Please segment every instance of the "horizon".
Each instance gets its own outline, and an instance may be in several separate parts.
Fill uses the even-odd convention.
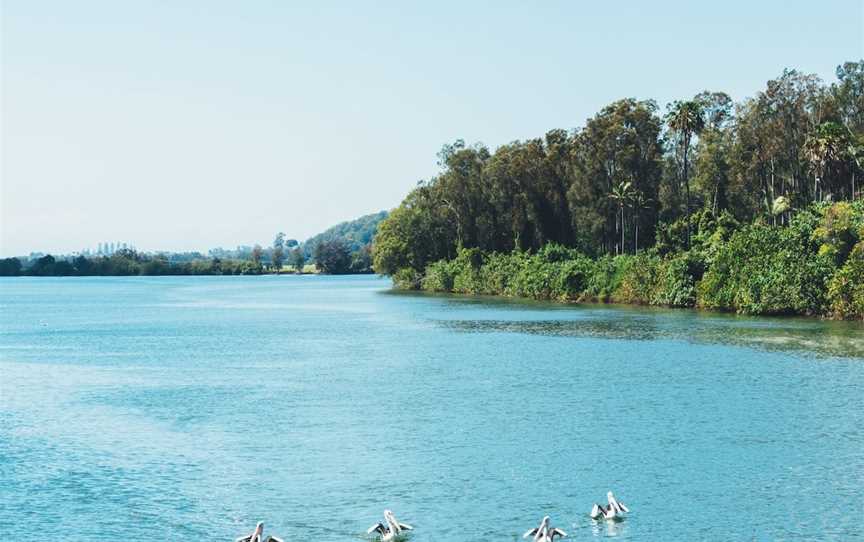
[[[659,106],[707,90],[727,92],[737,103],[754,95],[786,68],[816,74],[830,84],[837,64],[864,56],[861,2],[840,0],[817,5],[803,2],[733,3],[721,12],[676,1],[657,7],[613,5],[585,6],[556,3],[534,8],[517,4],[420,6],[289,5],[210,3],[116,5],[105,1],[78,3],[9,1],[2,4],[2,75],[0,256],[21,256],[33,252],[68,254],[106,242],[128,242],[144,251],[186,252],[270,243],[277,232],[302,241],[341,222],[395,207],[417,182],[437,174],[436,154],[442,145],[458,139],[495,148],[510,141],[539,137],[552,128],[576,129],[607,104],[624,97],[656,100]]]

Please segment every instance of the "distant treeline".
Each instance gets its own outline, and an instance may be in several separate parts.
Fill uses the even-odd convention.
[[[203,259],[179,262],[172,262],[165,256],[143,254],[129,249],[116,251],[113,255],[91,257],[79,256],[69,259],[57,259],[51,255],[46,255],[32,261],[28,268],[24,266],[19,258],[8,258],[0,260],[0,276],[117,276],[150,275],[251,275],[261,274],[266,271],[260,262],[239,260]]]
[[[295,240],[286,238],[284,233],[277,234],[271,246],[267,248],[257,245],[233,251],[213,250],[209,258],[198,252],[147,254],[130,249],[119,250],[110,255],[59,257],[47,255],[30,259],[14,258],[0,259],[0,276],[118,276],[141,275],[257,275],[267,273],[302,273],[311,261],[316,272],[326,274],[349,274],[372,273],[371,241],[379,222],[388,214],[384,211],[339,224],[311,238],[301,245]],[[243,257],[225,258],[216,255],[229,254]]]
[[[467,146],[460,140],[439,152],[440,175],[417,186],[380,226],[373,245],[374,267],[401,287],[561,299],[599,298],[625,302],[718,308],[753,313],[828,314],[851,317],[864,315],[864,253],[860,203],[831,206],[831,202],[860,200],[864,158],[864,60],[838,66],[836,82],[826,85],[815,76],[787,69],[754,97],[736,104],[723,92],[707,92],[668,105],[663,115],[655,102],[628,98],[610,104],[575,131],[552,130],[542,138],[511,142],[492,151],[482,145]],[[657,286],[661,276],[689,283],[687,288]]]

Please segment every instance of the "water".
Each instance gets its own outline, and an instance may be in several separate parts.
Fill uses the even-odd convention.
[[[760,319],[667,310],[556,305],[389,293],[389,282],[371,277],[240,277],[7,279],[0,284],[0,537],[21,538],[25,528],[64,540],[233,540],[260,520],[287,540],[358,541],[386,506],[417,528],[412,540],[516,540],[546,513],[574,539],[683,540],[849,539],[860,536],[864,509],[864,329],[860,324],[798,319]],[[611,488],[634,512],[621,524],[593,523],[586,514]]]

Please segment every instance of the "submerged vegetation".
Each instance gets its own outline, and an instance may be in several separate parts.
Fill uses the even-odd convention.
[[[375,271],[392,276],[397,287],[474,294],[502,295],[566,301],[595,300],[682,307],[698,307],[754,314],[802,314],[849,318],[864,318],[864,206],[861,188],[864,153],[864,61],[846,63],[837,68],[837,81],[827,86],[816,77],[788,69],[754,97],[736,105],[725,93],[708,92],[668,105],[664,115],[653,101],[626,99],[610,104],[576,131],[552,130],[542,138],[505,144],[492,152],[482,145],[466,146],[461,140],[445,146],[439,154],[440,175],[417,186],[380,226],[373,245]]]

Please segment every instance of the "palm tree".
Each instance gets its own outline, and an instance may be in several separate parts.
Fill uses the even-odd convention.
[[[776,225],[776,217],[783,214],[790,210],[791,206],[788,198],[784,196],[779,196],[773,201],[771,209],[772,219],[774,224]],[[782,216],[781,218],[781,225],[782,223]]]
[[[630,202],[634,193],[631,181],[622,181],[615,185],[614,185],[609,195],[609,198],[616,202],[619,208],[620,216],[621,242],[620,248],[621,252],[624,253],[624,247],[625,223],[624,212],[626,207]]]
[[[686,190],[687,247],[690,248],[691,238],[690,216],[691,202],[688,172],[688,154],[693,135],[699,134],[704,127],[705,123],[702,104],[697,101],[676,101],[668,107],[666,122],[670,130],[677,134],[683,157],[683,174]]]

